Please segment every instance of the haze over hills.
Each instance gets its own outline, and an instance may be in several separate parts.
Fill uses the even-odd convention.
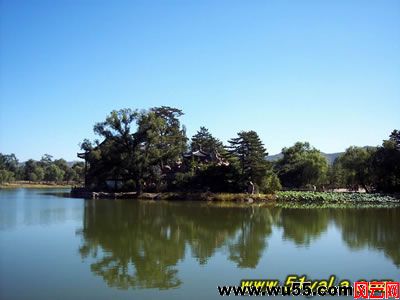
[[[345,152],[329,153],[325,153],[321,152],[326,158],[327,159],[329,164],[333,164],[333,163],[337,157],[338,157]],[[267,161],[271,161],[271,162],[279,160],[282,156],[284,154],[280,153],[279,154],[271,155],[270,155],[266,157]],[[365,146],[362,148],[375,148],[377,147],[371,146]]]
[[[333,164],[334,160],[340,155],[344,153],[345,152],[329,153],[323,153],[322,151],[322,153],[327,159],[329,164]],[[278,153],[280,154],[270,155],[269,155],[266,157],[267,161],[271,161],[271,162],[279,160],[281,157],[282,159],[282,153]],[[70,167],[74,166],[72,165],[78,162],[83,162],[83,160],[76,160],[72,161],[67,161],[67,165]]]
[[[334,160],[340,155],[344,153],[345,152],[329,153],[323,153],[322,151],[322,153],[326,158],[327,159],[329,164],[333,164]],[[275,161],[279,160],[284,155],[281,153],[273,155],[271,155],[267,156],[267,160],[272,162]]]
[[[337,153],[322,153],[327,159],[329,163],[329,164],[333,164],[334,160],[340,155],[345,152],[339,152]],[[278,153],[280,154],[270,155],[266,157],[267,161],[271,161],[271,162],[279,160],[281,157],[282,159],[282,153]],[[75,163],[79,162],[83,162],[83,160],[75,160],[73,161],[67,161],[67,165],[70,167],[72,167]],[[25,163],[19,163],[22,165]]]
[[[344,152],[329,153],[325,153],[321,152],[326,158],[327,159],[329,164],[333,164],[333,163],[337,157],[344,153]],[[273,162],[278,160],[281,159],[283,154],[281,153],[277,153],[279,154],[269,155],[266,157],[267,161],[269,161]],[[68,167],[72,167],[75,163],[79,162],[83,162],[83,160],[74,160],[72,161],[67,161],[67,163]],[[362,148],[374,148],[376,147],[370,146],[365,146]],[[25,162],[20,162],[19,165],[24,165]]]

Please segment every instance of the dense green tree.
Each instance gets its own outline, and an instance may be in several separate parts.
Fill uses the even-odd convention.
[[[208,153],[211,153],[215,151],[216,151],[220,153],[226,152],[224,150],[223,144],[221,141],[214,137],[212,135],[206,127],[200,127],[196,134],[192,137],[191,141],[190,146],[191,151],[196,151],[202,149],[200,150],[204,151]]]
[[[11,182],[15,180],[15,174],[12,172],[8,170],[4,169],[0,169],[0,184],[5,183]]]
[[[393,130],[388,140],[384,140],[382,147],[378,148],[373,159],[373,166],[375,174],[375,181],[377,190],[387,192],[400,192],[400,130]]]
[[[368,147],[357,147],[353,146],[346,149],[344,153],[338,157],[334,163],[337,172],[337,176],[343,176],[337,180],[340,180],[348,187],[356,189],[360,186],[369,191],[373,188],[374,184],[374,172],[372,164],[373,159],[376,152],[376,148]]]
[[[49,154],[44,154],[41,159],[40,162],[39,162],[42,167],[46,167],[50,165],[53,161],[53,156]]]
[[[276,167],[281,182],[285,187],[296,188],[304,188],[308,186],[321,186],[325,182],[328,169],[328,163],[325,157],[321,153],[320,151],[310,146],[308,142],[303,143],[298,141],[294,146],[287,148],[283,148],[282,151],[283,157],[277,162]]]
[[[363,187],[368,191],[374,190],[384,192],[400,192],[400,131],[394,130],[391,134],[388,140],[384,140],[381,147],[350,147],[340,156],[336,159],[333,165],[330,169],[329,176],[329,180],[331,187],[345,187],[354,188]]]
[[[76,172],[73,168],[69,168],[65,171],[64,176],[64,181],[68,182],[75,181],[79,181],[78,176]]]
[[[8,154],[10,155],[0,153],[0,183],[10,182],[15,180],[19,175],[19,164],[18,160],[15,155],[16,154]]]
[[[275,186],[280,186],[277,183],[277,178],[272,179],[272,181],[268,181],[268,176],[274,176],[270,163],[266,161],[266,157],[268,154],[263,144],[258,135],[255,131],[243,131],[238,133],[238,137],[229,140],[230,145],[228,148],[231,155],[237,159],[240,172],[240,178],[238,178],[239,187],[240,185],[243,190],[248,185],[250,180],[254,184],[259,191],[264,192],[272,188],[266,184],[271,183]]]
[[[44,180],[45,176],[45,170],[41,166],[37,165],[34,169],[33,173],[30,174],[30,181],[40,181]]]
[[[14,173],[14,174],[18,172],[19,166],[19,162],[15,155],[16,154],[4,154],[0,153],[0,169],[7,170]]]
[[[50,182],[63,182],[61,181],[77,182],[82,180],[78,177],[83,175],[83,163],[81,162],[78,163],[80,173],[78,176],[74,167],[70,168],[67,163],[64,159],[57,159],[53,161],[52,155],[45,154],[40,161],[36,161],[32,159],[29,160],[24,163],[22,169],[22,174],[21,178],[28,181],[39,182],[44,180]]]
[[[44,179],[45,173],[44,168],[36,161],[32,159],[31,159],[27,161],[26,161],[23,168],[24,168],[23,175],[24,173],[24,179],[30,181],[34,181],[34,182],[38,181],[42,181]]]
[[[64,159],[57,159],[52,162],[62,170],[65,172],[69,169],[70,169],[66,160]]]
[[[70,169],[73,171],[71,176],[69,177],[71,178],[70,180],[77,182],[82,182],[84,181],[84,177],[85,167],[83,162],[75,162]]]
[[[44,178],[46,181],[59,182],[63,181],[65,172],[55,164],[51,164],[45,168],[45,171]]]
[[[23,178],[24,180],[35,181],[30,178],[30,174],[34,173],[34,171],[37,166],[37,162],[35,160],[31,159],[29,159],[29,160],[25,162],[23,167],[24,171],[23,174],[24,174]]]
[[[103,189],[107,187],[103,185],[107,179],[127,179],[135,176],[133,172],[137,173],[134,167],[137,166],[138,156],[136,153],[140,147],[142,141],[140,136],[132,132],[131,127],[135,126],[141,113],[136,110],[125,109],[117,111],[112,111],[103,122],[96,123],[94,127],[94,132],[105,140],[100,143],[96,140],[93,144],[88,140],[84,140],[80,147],[87,153],[87,159],[90,165],[88,177],[92,186]]]
[[[179,181],[176,187],[177,190],[199,191],[222,192],[241,192],[242,190],[238,187],[237,182],[238,178],[241,178],[237,168],[233,164],[227,165],[220,165],[213,163],[202,165],[197,167],[194,173],[189,172],[185,175],[179,172],[175,179]]]
[[[336,158],[332,165],[329,165],[327,176],[327,185],[332,189],[338,188],[342,188],[346,187],[345,172],[338,160]]]
[[[165,167],[176,162],[186,147],[185,129],[180,126],[179,117],[184,114],[178,109],[163,106],[150,109],[149,111],[141,111],[126,109],[111,112],[104,122],[97,123],[94,128],[95,133],[104,138],[103,142],[94,146],[86,139],[82,144],[82,148],[89,153],[90,173],[91,181],[96,185],[110,177],[116,179],[133,180],[137,192],[141,192],[144,186],[149,187],[159,187],[162,179],[162,173]]]
[[[277,175],[271,168],[271,169],[267,171],[266,176],[264,176],[262,180],[259,188],[261,192],[266,193],[273,193],[282,189],[282,186],[278,176]]]
[[[163,172],[165,168],[175,165],[181,158],[182,154],[186,149],[187,138],[186,137],[185,128],[180,125],[179,117],[184,114],[181,110],[174,108],[163,106],[150,109],[148,113],[143,114],[138,123],[138,132],[145,132],[144,139],[141,150],[138,154],[141,158],[143,163],[142,178],[147,179],[149,186],[159,190],[162,183],[167,184],[167,182],[163,182]]]
[[[351,147],[330,167],[321,152],[308,144],[299,142],[291,147],[282,149],[283,157],[275,165],[275,169],[266,160],[267,152],[255,131],[241,131],[237,137],[230,140],[228,150],[224,149],[222,142],[212,136],[204,126],[192,137],[189,147],[192,151],[202,150],[211,153],[218,151],[224,159],[217,162],[204,160],[200,164],[195,161],[185,161],[182,155],[187,149],[187,140],[184,126],[181,126],[179,119],[184,113],[179,109],[163,106],[141,111],[128,109],[111,112],[104,122],[97,123],[94,127],[94,132],[101,137],[102,142],[84,140],[82,147],[85,153],[89,169],[87,179],[91,188],[102,190],[108,187],[110,179],[115,181],[114,189],[119,188],[117,182],[123,182],[125,189],[140,192],[144,189],[150,191],[174,190],[179,189],[203,191],[236,191],[253,190],[253,185],[259,192],[272,192],[281,188],[281,183],[288,188],[316,188],[349,186],[353,187],[362,186],[368,190],[375,188],[381,191],[397,191],[399,187],[399,131],[394,131],[389,139],[379,149]],[[63,171],[68,181],[81,177],[83,167],[78,170],[68,168],[64,160],[52,160],[51,156],[45,155],[39,163],[46,170],[53,164]]]

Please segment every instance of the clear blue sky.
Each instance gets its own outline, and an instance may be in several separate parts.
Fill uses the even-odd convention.
[[[292,0],[234,1],[124,1],[0,0],[0,153],[15,153],[22,161],[30,158],[39,159],[44,152],[73,161],[79,149],[78,144],[85,138],[94,138],[92,129],[95,122],[102,121],[111,110],[123,108],[147,108],[166,105],[182,108],[186,115],[181,119],[190,137],[202,124],[224,142],[241,130],[256,130],[272,155],[297,141],[307,141],[324,152],[342,151],[350,145],[378,145],[396,128],[400,129],[400,1],[343,0],[325,1]]]

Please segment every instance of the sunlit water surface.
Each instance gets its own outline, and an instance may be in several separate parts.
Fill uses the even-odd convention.
[[[284,280],[288,274],[306,275],[311,279],[328,278],[332,273],[340,279],[392,279],[400,282],[400,208],[293,208],[242,206],[227,207],[196,202],[161,202],[126,200],[87,200],[62,197],[58,194],[68,190],[47,190],[19,189],[15,190],[0,190],[0,299],[219,299],[216,285],[238,285],[241,279],[270,278]]]

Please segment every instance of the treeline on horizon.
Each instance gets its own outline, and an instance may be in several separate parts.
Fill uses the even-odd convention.
[[[306,142],[297,142],[293,146],[282,149],[282,158],[273,162],[267,161],[267,149],[255,131],[241,131],[225,145],[210,133],[207,128],[201,127],[195,135],[188,139],[185,128],[178,119],[183,115],[183,111],[171,107],[163,106],[142,110],[123,109],[111,112],[104,121],[94,124],[94,131],[101,139],[92,142],[86,139],[80,144],[89,167],[86,176],[86,188],[95,191],[115,191],[160,192],[164,191],[211,192],[225,192],[234,193],[249,192],[270,193],[283,189],[291,189],[326,190],[338,188],[357,190],[361,187],[368,192],[384,192],[395,193],[400,192],[400,130],[393,130],[387,139],[379,147],[350,147],[330,165],[323,154]],[[0,174],[11,171],[4,159],[0,157]],[[29,178],[29,172],[24,172],[24,179]],[[82,163],[78,170],[83,171]],[[64,177],[68,173],[64,169]]]
[[[16,181],[27,181],[37,183],[81,183],[84,179],[84,162],[75,162],[70,166],[65,159],[54,159],[50,154],[44,154],[40,161],[30,159],[22,163],[21,164],[15,154],[4,154],[0,153],[0,183],[8,183]]]

